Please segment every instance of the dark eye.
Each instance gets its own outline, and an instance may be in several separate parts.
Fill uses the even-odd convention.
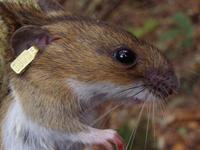
[[[118,48],[114,54],[114,57],[121,63],[129,65],[137,63],[136,62],[137,58],[136,54],[129,49],[127,48],[119,48],[119,50]]]

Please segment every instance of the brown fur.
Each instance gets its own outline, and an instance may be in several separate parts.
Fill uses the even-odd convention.
[[[81,110],[77,101],[72,92],[66,84],[66,79],[71,78],[90,83],[95,83],[101,81],[113,83],[120,85],[127,85],[144,76],[147,68],[157,67],[161,67],[167,63],[161,54],[154,48],[146,43],[142,43],[136,39],[131,37],[128,33],[118,30],[107,25],[96,24],[85,21],[66,21],[42,27],[46,29],[53,35],[60,36],[59,40],[55,41],[47,47],[42,54],[39,55],[23,75],[19,76],[12,73],[10,80],[16,91],[20,96],[25,111],[32,119],[46,127],[57,129],[63,131],[73,132],[73,130],[80,131],[79,127],[75,127],[77,115]],[[112,55],[113,51],[120,45],[126,45],[135,51],[138,55],[140,63],[135,67],[127,69],[126,67],[115,61]],[[106,52],[100,54],[101,49]],[[151,60],[152,56],[153,57],[158,59]]]
[[[21,24],[33,24],[42,25],[47,24],[53,21],[55,21],[55,18],[58,17],[58,18],[64,14],[66,14],[65,13],[59,3],[56,2],[58,1],[52,0],[51,1],[45,0],[33,0],[35,1],[29,0],[1,0],[0,7],[1,5],[1,9],[3,9],[13,15],[12,18],[12,19]]]
[[[25,72],[21,75],[17,75],[10,70],[9,77],[13,89],[18,93],[21,100],[21,103],[26,115],[36,122],[47,128],[55,129],[63,132],[76,133],[87,129],[87,126],[80,122],[79,113],[83,111],[80,103],[70,87],[67,86],[66,79],[70,78],[89,83],[106,82],[118,85],[128,85],[139,79],[145,79],[146,72],[152,68],[156,68],[162,72],[166,72],[172,69],[171,66],[161,53],[153,46],[137,39],[128,33],[118,28],[97,21],[74,17],[61,16],[56,20],[51,20],[47,17],[44,17],[45,13],[41,15],[40,11],[36,13],[26,5],[22,8],[15,4],[9,5],[5,5],[5,8],[14,8],[14,16],[21,19],[18,23],[38,25],[43,29],[47,30],[52,36],[59,37],[59,39],[52,42],[42,51]],[[123,65],[116,61],[113,55],[115,49],[124,45],[132,50],[138,55],[138,61],[137,65],[132,67]],[[1,109],[7,108],[4,104]],[[28,17],[25,16],[24,13],[28,13]],[[49,9],[43,7],[45,11]],[[41,22],[41,17],[45,19]],[[28,10],[22,13],[22,10]]]

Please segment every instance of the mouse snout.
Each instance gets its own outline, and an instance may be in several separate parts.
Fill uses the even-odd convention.
[[[179,82],[175,74],[172,70],[162,71],[154,69],[147,71],[145,76],[149,90],[158,97],[165,98],[172,94],[176,92],[179,87]]]

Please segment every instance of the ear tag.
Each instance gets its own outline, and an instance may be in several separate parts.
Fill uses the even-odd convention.
[[[18,56],[17,57],[10,65],[11,69],[17,74],[19,74],[34,60],[36,56],[39,51],[39,49],[33,46],[29,48],[30,49],[25,50]]]

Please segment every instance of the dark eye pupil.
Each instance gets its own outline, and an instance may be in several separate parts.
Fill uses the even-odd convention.
[[[136,54],[131,51],[132,50],[125,49],[121,49],[119,50],[118,50],[115,54],[116,59],[120,62],[126,64],[131,64],[135,63],[136,59]]]

